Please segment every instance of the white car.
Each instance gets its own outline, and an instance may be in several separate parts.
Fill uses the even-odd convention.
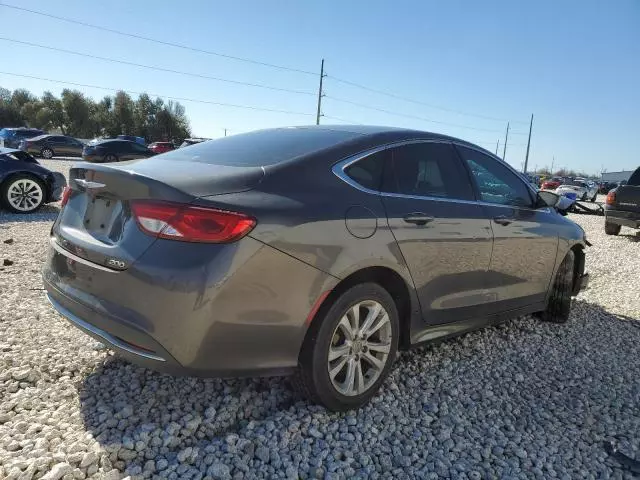
[[[583,201],[591,200],[591,202],[595,202],[597,196],[598,190],[597,186],[594,182],[590,182],[583,179],[576,179],[572,180],[567,180],[555,190],[555,194],[566,196],[567,193],[576,193],[576,200]]]

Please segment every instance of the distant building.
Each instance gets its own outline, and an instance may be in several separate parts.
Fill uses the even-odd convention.
[[[633,171],[622,171],[618,172],[607,172],[601,173],[601,181],[606,182],[612,182],[628,181]]]

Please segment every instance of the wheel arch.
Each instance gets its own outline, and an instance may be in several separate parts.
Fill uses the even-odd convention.
[[[319,320],[343,292],[356,285],[364,283],[375,283],[386,289],[395,302],[398,313],[400,327],[399,350],[409,349],[411,336],[411,327],[414,322],[414,316],[420,315],[420,311],[417,298],[412,284],[408,283],[401,273],[387,266],[368,266],[359,269],[342,278],[332,289],[322,301],[321,305],[310,320],[303,344],[307,341],[314,322]]]

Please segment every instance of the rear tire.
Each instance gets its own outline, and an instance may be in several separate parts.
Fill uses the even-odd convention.
[[[399,337],[399,322],[397,308],[390,294],[383,287],[374,283],[365,283],[351,287],[340,295],[331,305],[321,309],[309,328],[300,354],[298,368],[292,380],[293,387],[301,394],[313,402],[321,404],[331,411],[344,411],[360,407],[369,401],[375,394],[388,375],[396,356]]]
[[[41,154],[42,158],[47,159],[51,159],[54,155],[54,153],[52,149],[48,148],[44,148],[41,150]]]
[[[616,236],[620,233],[621,229],[621,226],[616,224],[605,221],[605,233],[608,235],[616,235]]]
[[[596,193],[591,200],[592,203],[595,203],[597,199],[597,193]]]
[[[558,270],[552,287],[551,294],[546,310],[542,312],[540,316],[542,320],[555,323],[566,323],[569,318],[571,307],[571,298],[574,276],[574,268],[575,256],[574,252],[570,250],[565,257]]]
[[[581,201],[587,201],[587,192],[585,192],[581,198]]]
[[[118,157],[116,155],[112,154],[108,154],[104,156],[103,161],[105,163],[111,163],[116,162],[118,161]]]

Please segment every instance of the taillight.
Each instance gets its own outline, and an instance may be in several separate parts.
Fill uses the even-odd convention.
[[[240,239],[249,233],[256,224],[256,220],[244,214],[209,208],[192,206],[167,202],[151,201],[134,201],[131,208],[139,228],[144,232],[155,237],[188,242],[227,243]]]
[[[616,201],[616,192],[612,190],[613,191],[608,192],[606,199],[606,204],[609,205],[615,205]]]
[[[62,193],[61,202],[61,206],[64,207],[67,203],[69,199],[71,193],[71,189],[69,186],[65,186]]]

